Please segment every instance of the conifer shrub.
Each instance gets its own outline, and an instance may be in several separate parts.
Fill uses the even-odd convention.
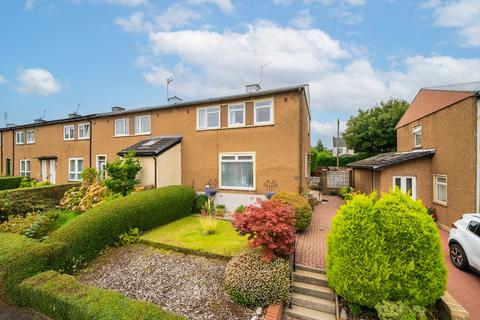
[[[381,301],[402,301],[408,305],[426,306],[433,303],[444,294],[446,283],[446,270],[443,259],[439,235],[435,224],[420,201],[415,201],[398,189],[387,194],[383,194],[381,199],[377,199],[376,194],[367,195],[355,194],[347,204],[341,207],[333,221],[331,231],[327,238],[327,273],[330,285],[337,293],[348,301],[372,308]]]
[[[306,198],[299,194],[294,192],[279,192],[273,196],[272,200],[278,200],[284,203],[293,207],[295,211],[295,220],[296,218],[295,227],[297,232],[301,232],[305,230],[310,224],[312,220],[312,208]]]

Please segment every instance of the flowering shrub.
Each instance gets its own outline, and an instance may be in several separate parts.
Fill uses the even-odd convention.
[[[310,224],[312,219],[312,208],[306,198],[299,194],[294,192],[279,192],[273,196],[272,200],[278,200],[288,205],[292,206],[295,211],[295,227],[297,232],[301,232],[305,230]]]
[[[117,158],[110,163],[107,163],[106,168],[108,176],[104,181],[106,187],[113,193],[119,193],[123,195],[130,194],[138,183],[138,181],[136,178],[137,174],[141,169],[139,158],[135,158],[135,151],[130,151],[121,158]]]
[[[292,208],[279,201],[271,200],[266,201],[258,200],[258,206],[252,205],[246,207],[244,213],[235,213],[235,219],[234,226],[241,235],[248,235],[251,247],[260,247],[263,252],[264,258],[267,262],[271,260],[276,256],[286,256],[292,252],[295,241],[295,214]]]
[[[289,266],[286,260],[279,258],[274,259],[269,262],[265,262],[257,251],[250,251],[239,255],[230,260],[226,268],[226,272],[224,286],[227,292],[231,297],[233,301],[248,308],[263,307],[272,304],[290,300],[290,291]]]

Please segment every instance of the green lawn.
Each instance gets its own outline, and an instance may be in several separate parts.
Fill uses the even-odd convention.
[[[219,220],[218,229],[215,234],[207,235],[203,235],[198,216],[190,216],[152,230],[141,237],[141,241],[145,243],[160,247],[170,247],[173,249],[178,249],[185,252],[197,252],[203,254],[216,256],[231,257],[247,249],[247,237],[238,235],[230,221]]]

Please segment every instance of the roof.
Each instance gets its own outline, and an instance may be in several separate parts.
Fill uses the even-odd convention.
[[[147,107],[142,107],[124,110],[125,111],[113,111],[101,113],[97,113],[73,118],[68,118],[46,121],[39,123],[31,123],[22,125],[18,125],[0,128],[0,132],[18,129],[36,127],[58,123],[71,122],[96,118],[115,116],[143,112],[184,107],[201,104],[218,103],[226,101],[265,96],[286,92],[305,90],[308,111],[310,114],[309,99],[309,84],[300,84],[302,85],[297,85],[279,88],[263,90],[256,92],[222,96],[204,99],[194,100]]]
[[[372,157],[361,160],[348,164],[349,167],[363,169],[377,170],[381,170],[387,167],[396,165],[404,162],[413,160],[425,157],[433,156],[435,153],[435,149],[423,149],[406,152],[393,152],[380,154]]]
[[[419,91],[407,110],[398,123],[396,129],[406,125],[419,119],[443,109],[463,100],[476,95],[480,93],[480,82],[473,82],[469,83],[465,83],[443,86],[427,88],[423,88]]]
[[[182,141],[182,136],[158,136],[152,137],[141,141],[131,146],[124,149],[117,153],[120,157],[130,151],[135,151],[135,156],[157,156],[165,152]]]
[[[333,137],[333,147],[347,147],[345,140],[341,137],[337,138],[338,137]]]

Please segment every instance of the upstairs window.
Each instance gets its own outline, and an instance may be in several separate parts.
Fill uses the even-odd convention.
[[[23,131],[19,131],[17,132],[16,133],[16,144],[24,144],[25,142],[25,132]]]
[[[273,124],[273,100],[265,100],[261,101],[255,101],[254,106],[255,111],[254,112],[254,124],[256,125],[269,124]]]
[[[70,158],[69,161],[69,181],[82,181],[81,172],[82,174],[83,168],[83,158]]]
[[[35,131],[33,130],[30,130],[26,131],[26,142],[27,144],[31,144],[35,143]]]
[[[150,115],[147,115],[143,116],[139,116],[135,117],[135,134],[150,134],[151,130],[151,119]]]
[[[251,153],[243,153],[233,154],[220,154],[220,188],[226,189],[243,190],[255,190],[255,154]]]
[[[414,148],[421,148],[422,146],[422,129],[421,125],[416,125],[418,126],[414,126],[412,132],[413,138],[413,142]]]
[[[63,135],[64,136],[64,140],[74,140],[74,125],[70,125],[68,126],[64,126]]]
[[[90,137],[90,124],[88,123],[78,124],[78,139],[89,139]]]
[[[115,122],[115,136],[125,136],[129,135],[129,120],[128,118],[125,118],[121,119],[116,119]]]
[[[228,105],[228,125],[231,127],[240,126],[244,126],[245,124],[245,104],[240,104]]]
[[[447,177],[448,176],[444,175],[435,174],[434,177],[434,202],[444,205],[447,205]]]
[[[216,106],[218,107],[214,107],[202,108],[197,109],[197,128],[200,129],[215,129],[220,128],[220,107]]]

